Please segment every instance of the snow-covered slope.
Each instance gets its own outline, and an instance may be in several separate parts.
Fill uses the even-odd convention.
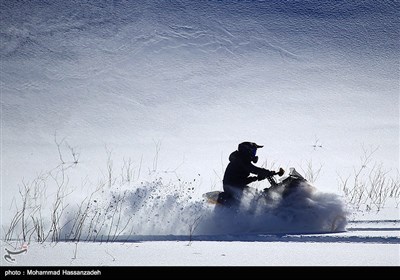
[[[28,193],[25,230],[18,224],[14,231],[17,241],[1,242],[1,251],[27,249],[25,254],[15,255],[15,263],[1,262],[8,265],[274,265],[399,265],[399,214],[397,201],[378,212],[349,212],[338,193],[338,178],[347,183],[351,173],[360,170],[363,182],[372,181],[367,172],[372,169],[388,176],[397,175],[399,164],[399,1],[186,1],[182,0],[116,1],[12,1],[0,0],[1,188],[1,214],[2,238],[9,228],[11,218],[21,210],[21,199]],[[253,141],[266,146],[258,154],[268,168],[295,167],[303,174],[314,175],[316,191],[288,201],[254,208],[264,213],[256,218],[244,215],[231,224],[224,213],[216,213],[201,200],[201,193],[221,189],[221,177],[229,155],[241,141]],[[61,214],[59,238],[78,236],[80,241],[117,241],[113,243],[48,243],[55,231],[47,231],[54,218],[51,213]],[[24,235],[35,233],[35,238],[43,238],[41,228],[51,236],[44,243],[21,244]],[[312,235],[304,232],[328,230],[336,233]],[[252,185],[260,189],[266,187],[265,182]],[[55,205],[62,205],[53,212]]]
[[[150,168],[176,173],[179,177],[192,178],[201,173],[200,193],[220,188],[220,179],[229,154],[242,141],[254,141],[265,145],[258,156],[277,166],[303,166],[312,161],[315,166],[324,165],[317,184],[319,188],[331,192],[337,191],[337,173],[346,175],[358,161],[363,146],[380,149],[373,156],[392,170],[399,166],[399,109],[398,58],[399,42],[398,1],[233,1],[1,1],[0,59],[2,146],[1,176],[2,184],[2,215],[6,218],[15,212],[15,199],[22,180],[31,181],[41,172],[45,172],[58,165],[60,161],[54,139],[55,132],[59,141],[64,138],[79,154],[79,162],[70,181],[84,189],[88,179],[94,186],[107,175],[107,155],[112,155],[113,168],[117,174],[127,158],[132,158],[135,170],[142,168],[141,179]]]

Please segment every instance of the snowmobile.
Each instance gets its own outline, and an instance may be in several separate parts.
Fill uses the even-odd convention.
[[[275,175],[278,175],[282,177],[280,180],[279,182],[272,176],[270,176],[266,178],[269,182],[271,186],[270,188],[266,188],[262,191],[264,191],[264,195],[268,193],[269,191],[273,190],[278,191],[282,191],[282,196],[284,197],[288,195],[294,190],[297,188],[301,187],[303,182],[304,183],[308,181],[299,173],[294,169],[296,168],[290,168],[289,170],[289,174],[285,177],[283,177],[284,171],[281,167],[278,172],[275,172]]]
[[[269,182],[270,186],[260,190],[250,187],[244,189],[243,194],[239,199],[230,197],[227,193],[220,191],[214,191],[206,193],[203,196],[207,204],[214,204],[216,213],[222,215],[216,217],[230,217],[225,219],[219,220],[219,226],[222,222],[222,230],[237,230],[238,228],[247,232],[251,229],[264,234],[269,233],[278,234],[297,233],[328,233],[344,231],[347,223],[346,213],[339,202],[332,196],[313,196],[316,192],[316,188],[311,184],[299,173],[294,168],[290,168],[287,176],[283,176],[284,171],[280,170],[271,176],[266,178]],[[266,222],[258,218],[263,217],[265,212]],[[279,179],[274,178],[275,175],[280,175]],[[327,203],[327,199],[335,199]]]
[[[287,176],[283,177],[284,173],[285,171],[281,168],[277,171],[271,176],[266,177],[271,187],[264,188],[260,193],[256,194],[268,200],[272,192],[280,193],[283,199],[291,193],[298,188],[302,187],[307,180],[299,173],[294,168],[290,168]],[[211,191],[213,192],[208,192],[202,195],[208,203],[215,204],[228,207],[230,208],[235,206],[236,201],[226,193],[222,191]],[[274,176],[276,175],[282,177],[278,181]]]

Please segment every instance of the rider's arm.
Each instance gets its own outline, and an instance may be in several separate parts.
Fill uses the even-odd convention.
[[[247,167],[247,168],[250,173],[258,175],[262,177],[267,177],[272,176],[276,173],[267,169],[258,167],[254,165],[251,163],[249,163]]]
[[[245,185],[246,183],[246,185],[258,180],[258,177],[247,177],[246,180]]]

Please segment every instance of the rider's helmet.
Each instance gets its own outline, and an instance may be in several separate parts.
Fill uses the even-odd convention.
[[[255,163],[258,161],[258,156],[257,158],[256,153],[258,148],[260,148],[264,147],[253,142],[243,142],[238,145],[238,150],[240,154],[247,158]]]

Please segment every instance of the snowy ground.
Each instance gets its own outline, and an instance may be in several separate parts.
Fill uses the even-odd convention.
[[[163,235],[159,236],[142,236],[118,242],[84,242],[32,243],[27,247],[27,251],[18,255],[13,255],[15,261],[11,262],[2,259],[2,266],[154,266],[400,266],[400,219],[391,220],[358,220],[349,223],[345,232],[326,234],[304,234],[270,235],[265,234],[193,236],[191,242],[188,236]],[[21,248],[21,244],[13,242],[7,243],[1,242],[2,252],[7,248],[11,251],[17,251],[16,244]]]
[[[400,239],[399,188],[399,40],[398,1],[191,1],[187,0],[115,1],[0,1],[1,171],[1,266],[150,266],[323,265],[400,266]],[[278,201],[267,209],[262,234],[211,232],[224,218],[204,220],[200,232],[189,240],[188,228],[204,210],[198,202],[203,193],[221,189],[221,179],[230,154],[241,141],[253,141],[266,146],[259,150],[260,164],[272,169],[294,167],[314,182],[320,193],[307,195],[281,205]],[[364,207],[382,207],[383,200],[370,201],[369,195],[384,199],[391,193],[397,200],[376,214],[375,209],[347,216],[348,224],[329,234],[299,234],[303,225],[326,232],[333,225],[331,216],[342,215],[341,196],[353,188],[356,192],[349,195],[369,202]],[[113,242],[67,242],[49,243],[53,232],[49,226],[55,219],[63,234],[75,235],[81,232],[91,237],[113,232],[122,234]],[[32,234],[31,243],[4,242],[10,223],[23,207],[25,196],[26,215],[15,224],[14,239],[22,240],[22,228]],[[34,241],[37,234],[50,236],[44,244]],[[241,226],[258,225],[260,220],[248,221],[245,216]],[[293,213],[299,214],[301,219],[289,219]],[[267,186],[262,182],[254,186],[262,189]]]

